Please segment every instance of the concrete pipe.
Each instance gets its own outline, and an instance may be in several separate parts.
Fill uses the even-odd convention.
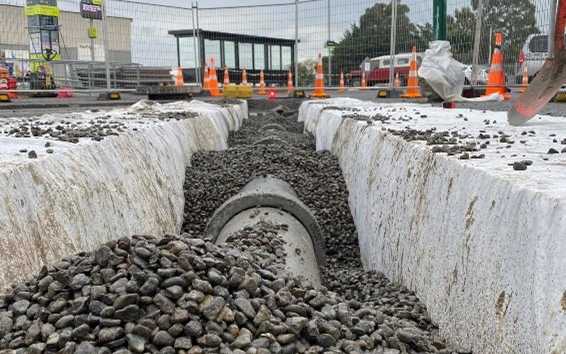
[[[311,281],[314,286],[320,286],[320,267],[325,261],[324,241],[320,227],[309,208],[300,201],[292,188],[288,183],[270,176],[256,178],[248,183],[239,193],[231,198],[215,211],[207,226],[207,233],[215,243],[223,243],[233,234],[248,227],[252,227],[260,221],[266,221],[276,224],[284,224],[288,226],[287,230],[281,230],[279,234],[285,242],[284,247],[286,255],[285,260],[285,269],[293,275],[303,277]]]

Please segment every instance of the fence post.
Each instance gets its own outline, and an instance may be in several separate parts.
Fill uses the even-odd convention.
[[[294,52],[295,60],[295,87],[297,88],[299,87],[298,58],[298,46],[299,26],[298,22],[299,18],[299,0],[295,0],[295,48]]]
[[[555,37],[556,18],[557,8],[557,0],[550,0],[550,11],[549,15],[550,20],[548,34],[548,58],[552,59],[553,57],[554,59]]]
[[[446,40],[447,38],[446,22],[447,14],[447,4],[446,0],[434,0],[433,5],[433,24],[434,40]]]
[[[102,2],[103,18],[102,22],[103,32],[104,39],[103,42],[105,57],[106,81],[106,86],[107,90],[111,90],[110,64],[109,45],[109,38],[107,10],[107,5],[109,0],[107,0]]]
[[[193,28],[193,48],[195,64],[195,79],[197,84],[200,84],[200,66],[198,60],[198,49],[196,36],[197,28],[196,30],[195,15],[195,8],[198,14],[198,1],[195,7],[195,2],[191,2],[192,25],[192,26]]]
[[[473,52],[472,67],[472,84],[477,85],[479,78],[478,79],[479,73],[479,54],[481,39],[482,28],[483,6],[483,0],[478,0],[478,5],[476,13],[476,18],[474,40]]]
[[[390,58],[389,81],[389,85],[390,89],[394,89],[394,73],[395,67],[394,62],[396,50],[396,36],[397,28],[396,30],[397,18],[397,0],[391,0],[391,12],[392,10],[391,19],[391,28],[390,51]],[[362,70],[366,70],[363,67]]]
[[[328,40],[327,44],[328,52],[328,78],[329,76],[328,85],[330,87],[332,87],[332,66],[331,68],[332,62],[332,49],[330,45],[331,37],[331,7],[330,0],[327,0],[328,10],[327,16],[328,34]]]

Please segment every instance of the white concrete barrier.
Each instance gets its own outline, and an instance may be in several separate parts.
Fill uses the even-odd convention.
[[[183,220],[185,171],[194,152],[202,150],[221,150],[227,148],[228,131],[238,129],[248,113],[246,103],[222,106],[195,101],[165,105],[136,104],[130,109],[110,112],[115,118],[138,124],[135,131],[130,130],[118,136],[108,137],[98,143],[83,140],[78,144],[53,142],[55,153],[51,155],[41,154],[38,159],[16,158],[18,146],[42,146],[46,140],[0,137],[0,146],[4,151],[0,165],[0,288],[4,288],[14,282],[24,279],[44,266],[72,253],[91,251],[107,241],[136,234],[162,235],[179,233]],[[166,112],[193,112],[199,115],[194,118],[177,120],[145,122],[141,115],[157,111]],[[60,120],[56,115],[47,119]]]
[[[305,121],[305,129],[316,136],[317,149],[330,151],[338,158],[349,189],[349,202],[356,225],[364,266],[383,272],[393,281],[400,282],[415,292],[426,305],[431,316],[449,342],[474,353],[509,353],[520,354],[547,353],[566,353],[566,178],[566,154],[547,155],[549,147],[562,148],[551,136],[566,138],[566,122],[565,118],[543,117],[526,128],[511,128],[506,125],[505,112],[485,112],[465,110],[448,110],[420,105],[382,105],[344,100],[304,102],[300,110],[300,120]],[[468,132],[473,139],[480,130],[493,135],[502,130],[517,142],[509,147],[492,144],[485,149],[485,159],[465,160],[431,152],[431,147],[422,142],[408,142],[386,130],[401,130],[406,126],[423,129],[434,127]],[[374,115],[379,114],[393,118],[389,123],[368,123],[342,117],[354,108],[359,110],[356,114]],[[511,159],[531,159],[535,163],[526,171],[515,171],[508,164]],[[329,105],[345,109],[328,109]]]

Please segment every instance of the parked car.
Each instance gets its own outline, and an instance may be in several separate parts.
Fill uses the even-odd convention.
[[[373,86],[377,84],[389,82],[389,76],[391,55],[382,56],[373,58],[366,58],[360,65],[360,70],[352,70],[349,75],[350,83],[355,86],[359,86],[361,82],[362,71],[364,71],[366,80],[368,86]],[[394,73],[398,74],[402,85],[406,84],[410,68],[410,61],[413,53],[404,53],[395,55],[394,69]],[[417,65],[420,66],[423,57],[422,53],[417,53]]]
[[[518,58],[519,66],[519,70],[516,74],[516,83],[521,83],[525,65],[528,69],[529,81],[531,81],[541,68],[548,57],[548,34],[533,34],[528,36]]]

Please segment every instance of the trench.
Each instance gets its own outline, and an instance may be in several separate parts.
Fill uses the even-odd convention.
[[[279,106],[268,101],[250,102],[250,117],[239,130],[230,134],[226,151],[195,152],[185,172],[183,221],[180,235],[134,235],[110,241],[92,251],[74,254],[42,268],[32,279],[16,284],[0,298],[0,353],[251,353],[367,353],[390,354],[415,353],[460,353],[441,338],[425,307],[412,291],[390,281],[382,273],[363,270],[357,234],[348,202],[348,190],[337,159],[328,152],[316,152],[313,136],[304,133],[304,124],[298,121],[298,101],[290,100]],[[210,232],[211,219],[222,205],[242,192],[249,183],[267,176],[285,183],[315,221],[319,230],[315,232],[308,222],[280,206],[257,203],[232,214],[222,222],[218,238]],[[299,238],[304,246],[288,247],[289,240]]]

